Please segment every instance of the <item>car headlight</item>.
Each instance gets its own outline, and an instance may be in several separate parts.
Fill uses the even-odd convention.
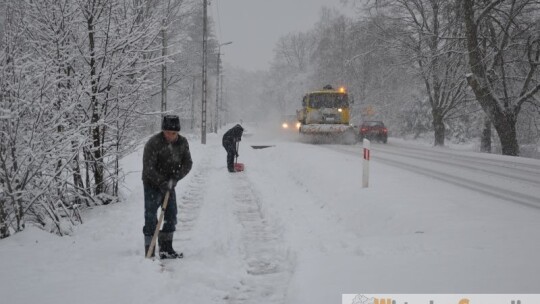
[[[283,123],[282,126],[285,130],[286,129],[288,128],[288,124],[287,123]]]

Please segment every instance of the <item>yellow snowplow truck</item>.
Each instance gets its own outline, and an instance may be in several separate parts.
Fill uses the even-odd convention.
[[[305,95],[302,100],[302,109],[297,110],[297,120],[301,123],[299,131],[304,141],[314,143],[326,143],[355,144],[357,140],[356,132],[354,127],[350,125],[350,104],[349,97],[346,91],[343,87],[336,90],[329,85],[326,85],[323,90],[310,92]]]

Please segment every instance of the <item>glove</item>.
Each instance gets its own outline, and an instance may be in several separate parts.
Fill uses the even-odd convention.
[[[179,170],[174,170],[172,175],[172,179],[176,182],[174,184],[176,185],[177,182],[183,178],[183,176],[180,168],[177,169]]]
[[[159,187],[162,192],[165,193],[165,192],[174,190],[174,189],[176,185],[177,181],[173,179],[168,180],[170,181],[165,181],[161,183]]]

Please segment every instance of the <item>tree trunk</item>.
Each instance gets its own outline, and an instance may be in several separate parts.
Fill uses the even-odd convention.
[[[0,239],[6,238],[10,236],[10,233],[9,228],[7,224],[7,215],[4,208],[4,202],[3,198],[0,197]]]
[[[88,147],[83,147],[85,162],[84,160],[85,168],[85,178],[86,184],[85,182],[86,187],[86,191],[89,195],[91,192],[91,186],[90,171],[91,153]],[[87,206],[90,207],[90,206],[87,200]]]
[[[445,140],[445,125],[443,120],[443,116],[437,111],[433,111],[433,125],[435,134],[435,138],[434,145],[437,146],[444,146]]]
[[[503,155],[519,156],[519,146],[517,140],[516,124],[516,120],[513,115],[499,112],[501,111],[495,111],[494,116],[494,126],[498,133],[501,145]]]
[[[97,124],[101,117],[99,116],[100,107],[97,95],[98,93],[98,88],[99,84],[97,78],[95,52],[95,43],[93,17],[89,17],[87,21],[90,56],[89,66],[90,64],[90,73],[91,89],[92,93],[91,97],[92,111],[91,121],[92,125],[91,129],[93,144],[94,157],[92,161],[94,171],[95,193],[97,195],[102,193],[104,189],[104,174],[102,154],[101,143],[101,133],[100,126]]]
[[[16,231],[18,232],[23,231],[25,227],[24,216],[25,215],[23,203],[19,196],[15,201],[17,207],[16,214],[17,224]]]
[[[477,100],[480,104],[482,108],[491,120],[497,132],[500,139],[503,155],[519,156],[519,146],[517,142],[516,131],[516,112],[506,108],[502,109],[498,102],[496,97],[490,88],[483,56],[478,40],[478,28],[475,22],[474,9],[474,1],[468,0],[463,0],[463,5],[469,63],[472,73],[466,76],[469,85],[473,91]]]
[[[73,160],[72,159],[73,180],[75,191],[79,194],[75,199],[77,204],[81,203],[80,202],[80,195],[84,195],[84,185],[81,173],[79,156],[79,152],[77,148],[77,143],[74,141],[72,141],[72,147],[73,151],[72,152],[76,154]]]
[[[480,148],[481,152],[490,153],[491,153],[492,149],[491,137],[492,133],[491,128],[491,123],[490,118],[486,116],[484,119],[484,127],[482,133],[481,142],[481,146]]]

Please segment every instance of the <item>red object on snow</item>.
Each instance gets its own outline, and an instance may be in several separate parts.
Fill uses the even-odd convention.
[[[244,164],[242,163],[237,163],[237,161],[234,165],[234,168],[235,172],[240,172],[244,171]]]
[[[235,172],[240,172],[244,171],[244,165],[243,163],[239,163],[237,162],[238,158],[239,145],[239,141],[237,141],[236,144],[236,156],[235,160],[234,167]]]

